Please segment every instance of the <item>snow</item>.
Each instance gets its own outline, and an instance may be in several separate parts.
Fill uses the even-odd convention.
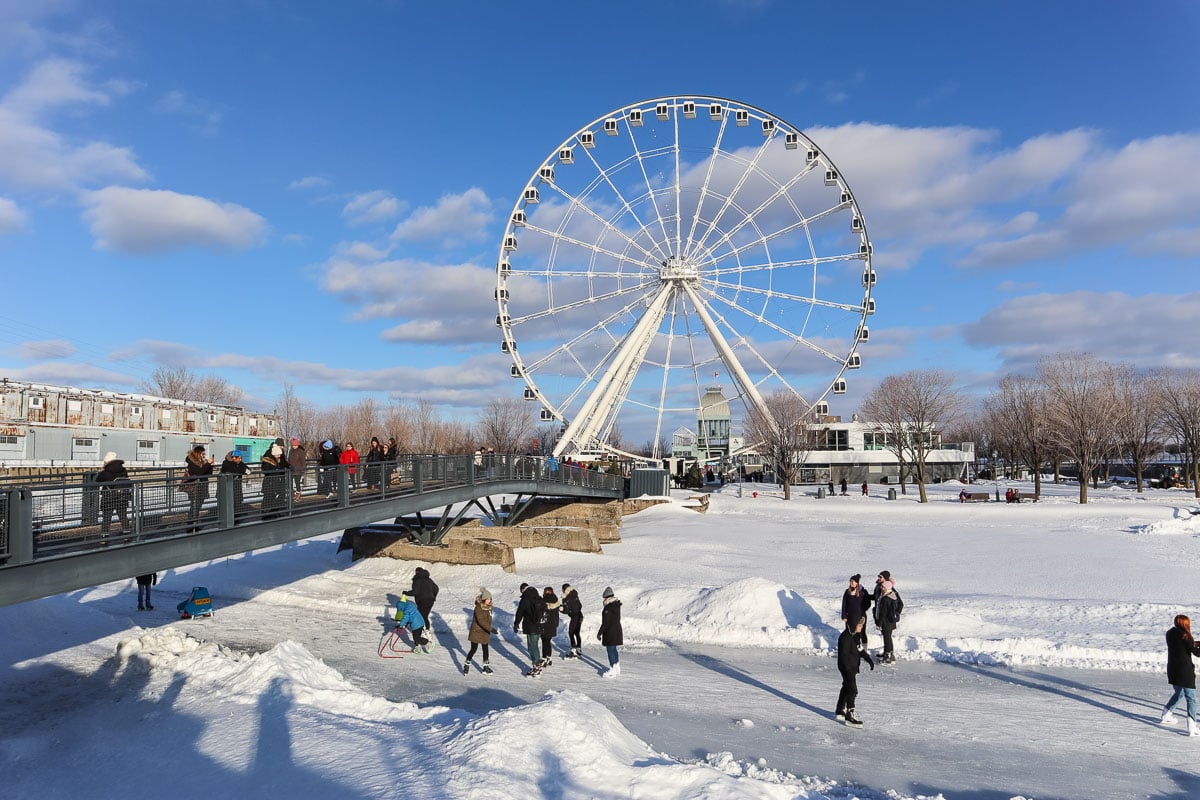
[[[1194,581],[1200,558],[1197,500],[1180,490],[1093,489],[1086,507],[1076,503],[1077,487],[1048,485],[1039,504],[958,504],[956,482],[930,487],[931,504],[916,503],[916,495],[816,498],[801,486],[790,503],[771,485],[716,491],[707,515],[684,508],[688,494],[625,519],[621,542],[596,555],[539,549],[517,551],[518,572],[425,563],[442,590],[432,618],[438,645],[431,654],[384,660],[376,654],[399,593],[419,563],[370,558],[353,564],[335,549],[341,532],[161,574],[153,612],[136,612],[132,580],[0,609],[0,754],[6,798],[115,798],[145,791],[173,797],[420,798],[921,798],[1099,798],[1200,796],[1199,741],[1157,721],[1168,694],[1163,636],[1176,612],[1196,616]],[[831,717],[840,682],[831,653],[839,630],[840,595],[850,574],[861,573],[868,588],[879,569],[890,569],[906,605],[896,640],[900,661],[859,676],[861,730],[846,729]],[[584,660],[557,660],[537,679],[524,678],[524,638],[511,631],[519,583],[576,586],[584,603]],[[490,676],[462,673],[470,599],[485,585],[497,599]],[[611,584],[622,603],[625,637],[619,678],[601,680],[606,659],[595,639],[602,590]],[[217,613],[212,619],[178,620],[174,608],[196,584],[210,588]]]

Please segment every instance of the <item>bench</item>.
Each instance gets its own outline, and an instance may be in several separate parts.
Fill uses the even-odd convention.
[[[967,492],[964,496],[960,495],[960,502],[988,502],[991,500],[991,496],[986,492]]]
[[[689,496],[688,501],[682,507],[691,509],[703,514],[708,512],[710,500],[708,494],[701,494]]]

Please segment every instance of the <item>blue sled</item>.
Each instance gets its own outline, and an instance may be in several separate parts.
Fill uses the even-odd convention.
[[[199,617],[210,617],[214,615],[211,595],[206,587],[194,587],[188,599],[177,605],[177,609],[181,614],[183,619]]]

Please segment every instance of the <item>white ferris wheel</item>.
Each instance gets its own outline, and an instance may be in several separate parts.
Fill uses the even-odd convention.
[[[561,424],[555,454],[598,449],[625,453],[613,431],[636,443],[665,441],[679,425],[693,430],[703,415],[706,390],[716,382],[727,399],[771,419],[765,398],[776,392],[792,393],[815,414],[828,413],[827,395],[846,392],[845,371],[860,367],[859,345],[870,337],[865,318],[874,312],[875,275],[865,221],[848,184],[826,154],[800,130],[764,110],[728,99],[681,95],[634,103],[600,117],[571,134],[537,167],[514,206],[501,241],[495,288],[502,349],[512,357],[511,376],[524,381],[524,398],[541,403],[540,419]]]

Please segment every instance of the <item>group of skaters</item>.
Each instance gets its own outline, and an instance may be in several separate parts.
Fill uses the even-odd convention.
[[[873,671],[876,663],[871,657],[866,630],[867,614],[871,613],[875,626],[883,636],[883,648],[876,654],[880,664],[896,663],[893,635],[905,606],[889,570],[882,570],[878,574],[873,592],[868,592],[861,584],[861,574],[851,575],[847,589],[842,594],[841,617],[844,626],[837,641],[837,661],[842,683],[835,710],[835,718],[851,727],[862,727],[863,723],[856,715],[857,678],[864,660]]]
[[[583,604],[575,588],[565,582],[561,588],[561,598],[550,585],[539,591],[536,587],[522,582],[514,615],[513,632],[525,635],[530,666],[524,675],[535,678],[554,663],[553,642],[565,617],[569,646],[562,657],[566,659],[582,659]],[[410,589],[400,595],[395,616],[398,628],[408,628],[413,641],[413,652],[428,654],[433,643],[429,635],[432,608],[439,589],[425,568],[417,567]],[[492,593],[486,588],[480,588],[475,597],[473,612],[468,627],[469,648],[462,669],[463,675],[468,675],[472,667],[487,676],[495,673],[489,664],[491,637],[499,633],[493,624],[494,604]],[[602,592],[601,622],[596,638],[606,649],[609,666],[603,677],[614,677],[620,674],[619,647],[623,645],[623,632],[621,622],[621,603],[610,586]],[[482,661],[476,664],[476,653],[481,653]]]

